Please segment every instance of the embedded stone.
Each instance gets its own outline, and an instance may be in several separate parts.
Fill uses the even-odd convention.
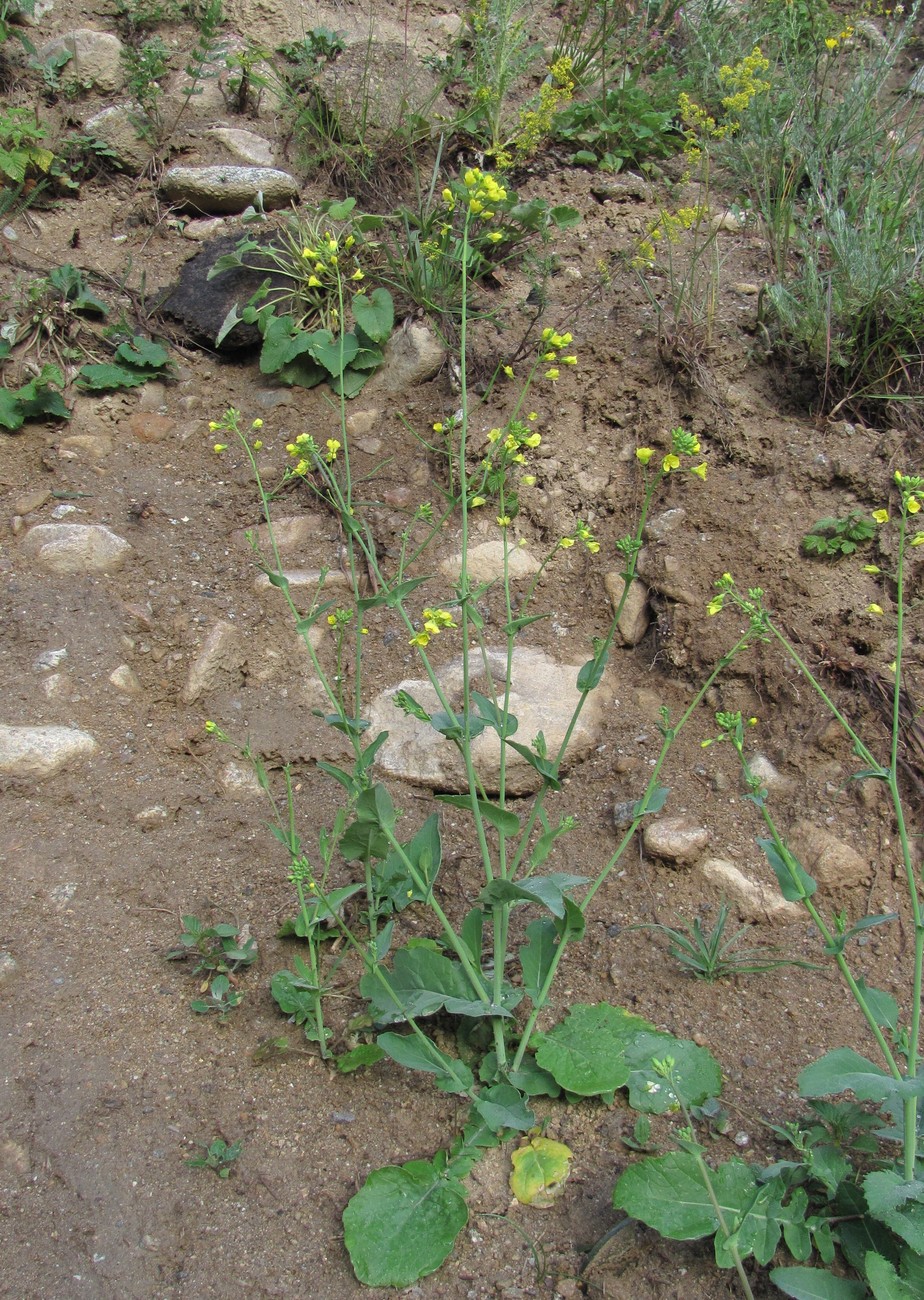
[[[213,127],[206,132],[207,135],[217,140],[232,154],[246,163],[262,167],[272,167],[274,159],[272,146],[266,139],[250,131],[235,128]]]
[[[113,156],[110,160],[119,167],[136,175],[142,171],[150,161],[153,152],[151,143],[142,137],[141,128],[148,122],[140,104],[126,102],[109,106],[87,120],[83,127],[84,134],[102,142]]]
[[[828,888],[849,888],[862,886],[869,882],[871,871],[870,863],[849,845],[840,840],[828,830],[807,820],[801,820],[794,825],[787,839],[788,845],[804,869],[822,885]]]
[[[511,580],[526,579],[532,577],[540,571],[540,563],[522,546],[507,547],[501,537],[472,547],[468,551],[468,575],[475,583],[488,582],[503,578],[506,552],[508,570]],[[458,553],[440,563],[440,571],[449,578],[457,579],[461,571],[463,554]]]
[[[383,348],[384,359],[369,387],[369,391],[400,393],[433,377],[443,365],[446,355],[445,349],[433,332],[425,324],[413,323],[406,327],[396,330]]]
[[[196,167],[175,165],[166,172],[161,182],[161,191],[166,199],[182,208],[207,214],[238,213],[256,201],[258,193],[262,194],[263,207],[267,209],[281,207],[297,199],[299,191],[298,183],[289,173],[275,168],[238,165]]]
[[[84,572],[114,572],[122,567],[132,549],[129,543],[104,526],[64,523],[38,524],[30,529],[23,541],[23,548],[49,571],[62,574]]]
[[[17,777],[40,778],[52,776],[74,761],[87,757],[97,750],[97,742],[90,733],[74,728],[50,725],[24,726],[0,726],[0,772]]]
[[[384,730],[390,735],[376,756],[377,767],[390,775],[429,789],[462,792],[468,789],[466,774],[455,746],[429,724],[401,712],[393,702],[398,691],[406,691],[426,710],[432,714],[442,708],[428,679],[408,679],[380,693],[370,708],[372,735]],[[556,661],[539,649],[517,647],[513,654],[509,711],[518,719],[517,738],[526,744],[542,730],[549,754],[555,754],[565,734],[579,696],[576,686],[579,665]],[[565,766],[571,767],[591,751],[599,736],[606,691],[603,685],[589,695],[569,745]],[[473,761],[488,794],[498,793],[500,739],[490,727],[472,742]],[[508,747],[505,786],[508,795],[518,796],[534,792],[541,785],[541,777],[527,761]],[[452,705],[458,709],[462,687],[462,660],[457,658],[439,672],[444,693]],[[495,691],[503,691],[506,656],[502,650],[489,650],[487,657]],[[480,656],[471,656],[472,686],[486,695],[492,692]]]
[[[122,57],[124,46],[115,35],[79,27],[53,40],[42,47],[39,53],[39,59],[43,64],[65,51],[72,56],[64,71],[64,82],[74,81],[82,87],[93,88],[103,92],[115,92],[123,86],[125,79]]]
[[[110,683],[119,691],[127,695],[139,695],[142,689],[141,684],[137,676],[130,666],[126,664],[121,664],[109,676]]]
[[[628,646],[635,646],[642,640],[648,628],[652,616],[648,600],[648,588],[636,578],[630,585],[617,625],[617,632],[623,645]],[[624,583],[622,575],[616,572],[606,573],[604,581],[605,589],[612,605],[615,609],[622,598]]]
[[[671,865],[682,866],[691,864],[709,844],[710,832],[687,816],[663,817],[646,825],[643,837],[644,849],[652,855]]]
[[[768,921],[792,922],[802,919],[803,913],[799,905],[784,899],[778,888],[751,880],[733,864],[725,860],[710,858],[702,863],[699,868],[702,875],[720,891],[723,896],[734,902],[740,919],[747,922]]]
[[[185,703],[191,703],[226,682],[237,681],[246,659],[246,654],[243,639],[237,627],[227,622],[221,621],[216,624],[207,637],[196,659],[190,667],[183,693]]]

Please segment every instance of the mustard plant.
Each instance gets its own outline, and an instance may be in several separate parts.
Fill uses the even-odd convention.
[[[346,759],[316,765],[338,788],[343,804],[332,824],[303,837],[289,778],[274,820],[300,904],[291,933],[308,941],[308,956],[273,984],[277,1002],[310,1029],[322,1052],[346,1047],[344,1070],[384,1058],[433,1075],[438,1088],[468,1100],[468,1118],[456,1141],[432,1159],[374,1172],[344,1210],[345,1239],[358,1279],[370,1285],[405,1286],[441,1265],[468,1216],[463,1178],[485,1149],[536,1126],[533,1096],[606,1095],[625,1084],[641,1110],[661,1109],[666,1099],[652,1072],[654,1057],[667,1046],[682,1061],[680,1089],[691,1105],[701,1105],[717,1087],[718,1069],[706,1050],[676,1039],[616,1007],[572,1007],[565,1022],[540,1034],[563,956],[582,937],[595,896],[614,871],[643,817],[663,806],[662,770],[677,734],[691,719],[735,647],[708,677],[678,720],[661,717],[662,747],[636,802],[632,823],[612,854],[586,874],[548,866],[576,820],[546,807],[559,792],[576,726],[604,675],[653,502],[674,475],[708,473],[699,438],[679,427],[669,432],[662,447],[636,450],[639,498],[635,528],[615,543],[624,593],[574,681],[572,713],[560,736],[520,740],[512,704],[519,641],[538,617],[544,576],[562,555],[579,548],[592,560],[605,546],[584,519],[551,544],[540,571],[528,585],[518,587],[510,564],[519,542],[520,496],[534,485],[531,460],[547,435],[541,399],[578,369],[580,352],[571,329],[545,326],[531,355],[501,369],[507,412],[486,434],[478,434],[468,368],[469,286],[477,245],[501,220],[506,186],[493,174],[473,166],[440,195],[447,220],[458,221],[458,260],[463,287],[459,326],[458,410],[435,421],[432,433],[450,445],[454,472],[441,511],[421,502],[393,559],[376,544],[354,478],[344,393],[336,437],[298,433],[288,445],[287,480],[301,483],[336,515],[342,528],[351,595],[328,599],[324,572],[307,615],[296,608],[275,540],[270,501],[256,462],[264,435],[231,410],[209,428],[217,455],[243,452],[255,475],[270,542],[259,563],[292,612],[325,702],[318,712],[345,746]],[[438,796],[431,814],[408,829],[376,762],[388,732],[371,735],[363,667],[366,647],[387,628],[415,652],[424,681],[420,689],[395,691],[394,704],[412,726],[436,732],[458,757],[457,792]],[[356,982],[369,1042],[357,1044],[324,1017],[330,974],[311,955],[322,920],[335,930]],[[480,865],[483,886],[467,912],[441,883],[442,814],[452,810]],[[500,627],[488,626],[481,608],[487,585],[474,582],[470,567],[472,527],[477,515],[492,519],[503,548],[502,574],[495,585],[504,611]],[[461,539],[460,576],[452,583],[428,575],[425,556],[451,519]],[[465,1018],[469,1052],[429,1032],[427,1018],[440,1012]],[[458,648],[462,688],[452,692],[439,666],[448,647]],[[400,913],[410,905],[429,925],[425,941],[405,930]],[[529,775],[530,798],[510,799],[513,765]],[[476,741],[491,737],[494,770],[485,770]],[[534,914],[523,927],[520,909]]]
[[[896,526],[894,569],[889,574],[867,565],[889,593],[866,606],[864,617],[883,618],[886,604],[894,610],[896,651],[893,663],[890,722],[883,752],[863,738],[772,612],[760,587],[742,590],[728,572],[719,579],[707,612],[712,617],[729,608],[746,621],[748,642],[777,648],[844,732],[860,765],[853,779],[878,781],[886,793],[896,832],[897,873],[907,886],[904,922],[910,929],[909,952],[898,962],[904,984],[902,1001],[868,984],[862,973],[862,942],[872,928],[896,921],[897,915],[872,912],[853,917],[826,904],[815,879],[793,853],[772,811],[769,793],[750,763],[746,724],[739,713],[718,713],[716,742],[730,744],[739,759],[745,793],[763,832],[758,840],[785,899],[802,907],[813,926],[821,955],[833,962],[853,999],[873,1047],[873,1060],[846,1046],[834,1047],[799,1073],[799,1093],[849,1134],[874,1128],[878,1142],[828,1144],[827,1135],[796,1124],[787,1132],[800,1157],[761,1170],[734,1159],[711,1169],[695,1133],[690,1108],[679,1101],[685,1124],[676,1132],[677,1152],[632,1167],[618,1181],[613,1202],[668,1236],[686,1239],[714,1236],[717,1264],[736,1268],[745,1296],[753,1294],[742,1262],[752,1254],[760,1265],[769,1264],[782,1240],[798,1264],[775,1267],[769,1277],[786,1295],[845,1297],[864,1294],[867,1283],[875,1296],[905,1297],[917,1294],[924,1271],[924,1243],[919,1230],[924,1152],[920,1098],[924,1092],[921,1043],[924,936],[920,867],[902,793],[902,710],[908,586],[914,550],[924,544],[924,532],[914,527],[924,499],[924,477],[896,472],[891,506],[872,511],[871,523]],[[875,1107],[876,1119],[857,1130],[850,1103],[829,1100],[847,1092]],[[664,1185],[690,1190],[679,1214],[656,1202]],[[673,1088],[674,1064],[665,1053],[662,1074]],[[864,1282],[845,1279],[838,1255]],[[808,1264],[816,1251],[821,1265]]]

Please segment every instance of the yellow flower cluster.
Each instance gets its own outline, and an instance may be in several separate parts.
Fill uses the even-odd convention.
[[[428,645],[432,637],[437,636],[444,628],[453,628],[457,626],[449,611],[439,608],[424,608],[422,615],[424,621],[422,629],[408,640],[410,645],[423,648]]]
[[[682,457],[690,457],[700,454],[701,445],[697,437],[678,426],[671,433],[671,450],[661,460],[661,475],[666,476],[682,466]],[[649,447],[641,447],[636,450],[636,458],[643,467],[647,467],[656,454],[654,449]],[[705,481],[708,467],[707,462],[703,461],[697,464],[689,467],[691,473]]]
[[[660,220],[638,244],[632,266],[636,269],[650,268],[654,266],[656,254],[655,244],[663,238],[670,244],[676,244],[680,239],[683,231],[687,231],[697,225],[709,214],[705,205],[698,204],[688,207],[681,207],[674,213],[662,212]]]
[[[494,218],[496,205],[505,201],[507,197],[507,191],[491,173],[483,172],[478,168],[469,168],[462,178],[466,193],[466,200],[469,212],[484,221],[488,221]],[[456,194],[450,186],[442,190],[442,199],[448,211],[454,211],[456,204]]]
[[[320,290],[324,294],[335,292],[338,279],[343,278],[358,282],[364,280],[364,274],[357,264],[348,275],[349,267],[341,267],[341,259],[346,254],[350,254],[356,242],[353,235],[346,235],[341,242],[331,231],[325,231],[321,237],[303,246],[301,253],[307,275],[304,283],[308,290]]]
[[[318,456],[319,450],[318,445],[310,434],[304,433],[298,435],[293,442],[286,444],[286,452],[291,456],[297,458],[297,463],[291,472],[296,475],[303,477],[311,471],[312,467],[310,457]]]
[[[540,360],[546,363],[558,363],[568,366],[576,366],[578,360],[576,354],[560,355],[560,350],[569,346],[574,341],[571,333],[559,333],[552,329],[547,328],[542,330]],[[557,365],[551,365],[549,369],[544,372],[544,377],[554,382],[560,377],[560,370]]]
[[[538,104],[534,107],[526,107],[520,111],[518,125],[513,142],[517,160],[521,161],[532,155],[543,140],[551,133],[555,116],[572,98],[575,82],[572,72],[572,58],[562,55],[549,66],[549,74],[540,89]],[[506,163],[508,155],[504,153],[497,155],[498,164]]]
[[[581,542],[592,555],[599,552],[600,544],[594,537],[592,532],[584,521],[578,519],[572,534],[562,538],[558,544],[558,549],[569,549],[574,546],[576,542]]]
[[[842,41],[849,40],[854,34],[855,28],[848,25],[840,31],[837,37],[829,37],[825,39],[824,44],[829,51],[834,51]]]
[[[732,92],[722,100],[722,105],[726,112],[737,114],[745,111],[754,97],[770,89],[770,82],[761,79],[757,74],[768,71],[769,61],[763,55],[758,45],[751,54],[733,66],[723,65],[719,70],[719,78],[722,85]],[[739,121],[728,121],[726,130],[734,132],[741,126]]]

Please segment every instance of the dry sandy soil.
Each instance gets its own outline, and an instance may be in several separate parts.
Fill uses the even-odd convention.
[[[98,399],[70,392],[74,417],[4,437],[0,484],[4,724],[80,727],[96,738],[96,752],[44,780],[13,772],[2,780],[0,948],[6,953],[0,999],[0,1293],[23,1300],[61,1294],[97,1298],[362,1295],[341,1242],[341,1210],[372,1167],[430,1155],[456,1131],[458,1103],[390,1063],[343,1078],[307,1050],[259,1064],[252,1052],[268,1036],[300,1040],[270,999],[269,976],[292,962],[293,941],[274,937],[294,908],[284,854],[266,830],[261,802],[228,778],[228,753],[204,735],[207,717],[251,742],[273,768],[292,764],[300,816],[307,828],[333,816],[336,791],[314,765],[337,751],[311,714],[295,636],[275,592],[262,591],[242,530],[261,522],[248,467],[235,447],[216,460],[207,424],[230,406],[264,420],[264,467],[281,473],[285,443],[301,430],[332,437],[338,425],[322,390],[274,389],[251,358],[224,361],[171,333],[174,380]],[[518,178],[518,189],[579,208],[584,224],[560,240],[545,320],[574,334],[581,366],[541,398],[545,455],[519,525],[536,555],[583,517],[604,545],[596,558],[576,547],[558,559],[540,591],[551,618],[528,629],[527,642],[576,663],[609,620],[604,575],[614,569],[612,542],[632,527],[641,494],[634,448],[662,445],[678,422],[698,434],[710,463],[708,482],[678,478],[658,503],[647,571],[654,617],[640,644],[613,652],[594,749],[573,768],[553,809],[579,818],[556,866],[590,874],[616,845],[613,807],[639,796],[659,744],[658,707],[677,713],[739,629],[735,615],[705,619],[712,581],[726,569],[760,587],[811,663],[841,663],[827,678],[841,706],[881,740],[880,720],[861,685],[893,659],[890,625],[863,612],[888,594],[854,562],[829,565],[802,556],[799,541],[817,518],[882,505],[895,468],[916,469],[919,448],[894,431],[813,421],[792,378],[762,362],[754,335],[756,286],[768,275],[764,244],[753,228],[721,235],[725,265],[710,394],[686,387],[659,363],[654,319],[623,259],[656,212],[645,183],[561,168],[553,159]],[[768,1125],[800,1114],[797,1072],[826,1048],[864,1044],[859,1018],[830,969],[777,971],[705,985],[682,974],[660,935],[631,924],[715,915],[723,894],[700,870],[706,858],[730,861],[755,882],[772,885],[728,747],[700,748],[715,726],[704,708],[670,755],[668,810],[709,831],[708,849],[680,870],[634,846],[594,903],[585,940],[568,954],[547,1023],[576,1001],[611,1001],[710,1047],[722,1064],[731,1129],[714,1154],[775,1152]],[[408,1293],[425,1297],[611,1296],[637,1300],[726,1296],[734,1284],[715,1272],[708,1249],[673,1245],[635,1228],[618,1234],[587,1264],[587,1253],[617,1221],[610,1199],[634,1117],[619,1097],[614,1107],[547,1105],[548,1132],[574,1149],[574,1176],[553,1209],[534,1210],[511,1202],[508,1151],[492,1152],[472,1174],[471,1219],[447,1265]],[[848,780],[853,756],[789,665],[768,647],[739,662],[709,703],[760,718],[750,742],[780,773],[773,805],[783,827],[806,821],[833,839],[854,873],[825,886],[826,902],[851,912],[903,910],[890,821],[874,790]],[[14,305],[30,277],[70,260],[129,314],[157,297],[196,250],[144,180],[109,174],[84,182],[79,195],[13,218],[0,248],[0,289]],[[376,526],[387,550],[416,501],[434,496],[443,470],[409,433],[453,412],[457,399],[449,367],[403,395],[365,391],[350,411],[372,411],[353,461],[371,480]],[[164,960],[186,913],[249,927],[261,957],[238,981],[245,1001],[223,1025],[188,1008],[196,987],[187,967]],[[105,525],[132,545],[129,562],[113,573],[53,574],[24,544],[31,527],[63,518]],[[283,498],[282,514],[307,520],[299,564],[339,566],[337,526],[304,492]],[[862,954],[869,981],[903,998],[908,930],[899,924],[876,931]],[[493,296],[500,323],[477,336],[480,357],[497,361],[523,329],[526,280],[514,274]],[[369,693],[411,674],[414,651],[381,620],[369,625]],[[748,910],[749,938],[807,960],[820,955],[807,924]],[[190,699],[189,673],[218,622],[232,625],[243,648],[207,690]],[[459,917],[479,888],[474,857],[459,845],[439,878],[445,907]],[[227,1182],[183,1162],[217,1135],[244,1148]],[[56,2],[41,35],[81,25],[116,30],[109,8]],[[210,124],[245,127],[271,140],[284,167],[286,146],[272,111],[244,121],[220,104]],[[275,16],[247,3],[228,7],[231,32],[271,40]],[[200,120],[173,143],[188,162],[226,159]],[[292,23],[358,29],[366,15],[351,9],[294,15]],[[42,110],[82,121],[108,101],[92,93]],[[432,43],[437,6],[413,3],[410,29]],[[406,785],[395,794],[410,819],[426,816],[428,792]],[[335,195],[316,176],[302,185],[306,203]],[[487,429],[504,415],[504,396],[473,418]],[[378,4],[378,19],[399,31],[405,10]],[[337,1033],[359,1006],[350,1000],[331,1014]],[[913,614],[910,677],[920,672]]]

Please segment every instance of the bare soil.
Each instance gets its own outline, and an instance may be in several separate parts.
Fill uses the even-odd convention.
[[[260,1041],[287,1032],[294,1050],[302,1045],[269,996],[269,976],[292,962],[293,941],[274,937],[295,906],[282,851],[266,830],[264,807],[224,779],[229,754],[204,735],[207,717],[252,743],[274,769],[291,763],[306,828],[333,816],[336,791],[314,765],[338,751],[311,712],[296,637],[273,593],[260,593],[244,530],[260,522],[256,492],[236,447],[217,460],[207,425],[229,406],[265,420],[263,466],[281,473],[286,442],[301,430],[333,437],[339,423],[322,390],[274,389],[252,359],[228,361],[177,340],[174,381],[101,398],[76,395],[70,424],[32,424],[4,440],[0,477],[4,723],[85,727],[100,744],[93,757],[46,781],[6,778],[0,796],[1,946],[17,964],[0,1000],[0,1294],[27,1300],[66,1293],[89,1299],[311,1295],[333,1300],[363,1294],[341,1243],[341,1210],[372,1168],[430,1155],[454,1134],[461,1109],[426,1079],[387,1064],[344,1078],[306,1050],[263,1064],[252,1056]],[[632,527],[640,497],[635,447],[660,446],[677,423],[697,433],[709,460],[708,481],[672,481],[658,509],[663,582],[651,581],[655,616],[642,642],[612,655],[605,719],[593,755],[573,768],[551,811],[579,818],[557,864],[590,875],[618,843],[612,808],[639,795],[659,746],[658,708],[676,715],[740,629],[734,614],[706,620],[712,581],[726,570],[759,587],[846,712],[882,738],[881,719],[861,686],[895,657],[890,622],[863,612],[889,595],[857,562],[823,564],[800,554],[801,537],[818,518],[883,505],[895,468],[916,469],[918,448],[893,431],[814,421],[793,378],[761,361],[753,293],[769,271],[757,230],[722,233],[723,285],[707,394],[659,361],[654,318],[622,258],[656,213],[644,183],[561,168],[553,160],[516,178],[519,192],[578,207],[584,224],[560,241],[545,321],[573,332],[581,366],[548,393],[542,415],[545,454],[519,526],[536,555],[583,518],[603,543],[596,558],[576,547],[554,564],[540,595],[553,617],[526,630],[525,641],[577,662],[609,622],[604,573],[615,568],[613,542]],[[653,860],[638,843],[595,900],[585,941],[569,952],[546,1024],[577,1002],[613,1001],[711,1049],[722,1064],[732,1127],[714,1155],[776,1153],[768,1125],[798,1116],[797,1073],[824,1049],[865,1045],[861,1022],[832,971],[787,969],[705,985],[681,973],[658,934],[628,926],[715,914],[722,896],[697,870]],[[471,1220],[446,1266],[408,1292],[422,1297],[573,1296],[715,1300],[736,1291],[704,1248],[667,1243],[632,1227],[613,1236],[588,1264],[588,1253],[617,1222],[610,1192],[631,1154],[621,1141],[635,1120],[620,1097],[614,1106],[547,1104],[548,1131],[576,1153],[567,1193],[547,1211],[516,1205],[508,1189],[509,1151],[491,1152],[471,1176]],[[853,757],[791,665],[765,646],[718,683],[710,705],[758,716],[753,742],[787,780],[773,802],[782,826],[808,818],[869,863],[862,884],[827,886],[825,901],[850,912],[904,910],[891,824],[874,788],[850,780]],[[103,174],[74,197],[20,216],[2,242],[0,285],[13,303],[30,277],[70,260],[131,315],[171,283],[195,250],[141,180]],[[417,500],[435,497],[443,469],[408,432],[450,415],[458,402],[449,369],[399,398],[361,394],[350,409],[377,411],[353,464],[369,481],[379,541],[387,553]],[[756,882],[773,884],[728,747],[701,748],[715,726],[704,708],[670,756],[668,811],[709,829],[709,856],[731,861]],[[184,914],[245,925],[260,944],[260,962],[240,977],[243,1004],[223,1025],[188,1008],[196,986],[185,966],[164,961]],[[25,532],[64,504],[70,521],[105,524],[133,545],[130,563],[116,574],[55,576],[40,569],[21,547]],[[223,619],[243,634],[247,660],[204,698],[184,702],[188,673],[211,629]],[[500,323],[477,333],[478,361],[502,360],[525,329],[525,277],[491,290]],[[908,929],[901,923],[875,931],[862,953],[867,980],[904,999]],[[369,624],[369,693],[411,674],[414,653],[382,617]],[[279,510],[313,521],[303,564],[340,566],[337,526],[307,494],[289,494]],[[808,925],[752,917],[749,939],[809,960],[822,956]],[[461,916],[479,889],[474,856],[457,844],[439,879],[444,906]],[[184,1159],[218,1135],[245,1145],[228,1181],[186,1167]],[[57,4],[44,29],[56,33],[78,22],[113,31],[109,12]],[[410,787],[395,791],[410,821],[427,815],[427,793]],[[47,110],[80,118],[101,107],[93,95]],[[226,110],[221,121],[272,137],[273,117],[242,121]],[[211,162],[211,142],[188,139],[185,161]],[[349,995],[331,1014],[338,1034],[360,1005]],[[504,415],[503,395],[474,418],[487,429]],[[127,664],[140,686],[128,694],[109,679]],[[914,615],[908,663],[912,684],[921,667]],[[335,195],[315,178],[304,187],[306,202]],[[436,9],[414,3],[410,23],[423,28]],[[67,649],[54,670],[36,668],[41,654]],[[426,917],[409,910],[404,926],[421,933]]]

